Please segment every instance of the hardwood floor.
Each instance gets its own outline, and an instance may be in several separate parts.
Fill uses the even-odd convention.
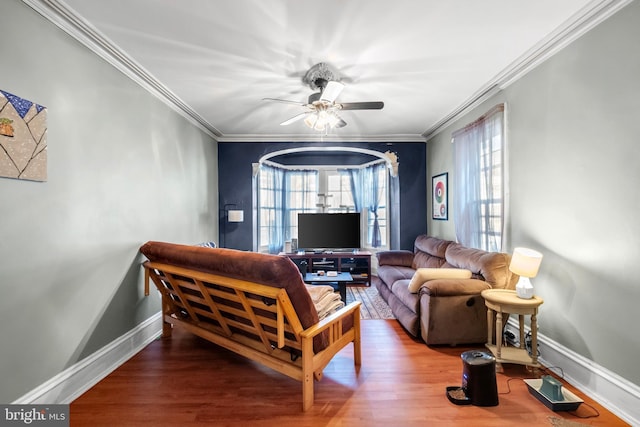
[[[324,378],[315,384],[315,404],[307,413],[301,410],[301,383],[291,379],[178,329],[174,329],[173,338],[157,340],[72,403],[70,407],[70,426],[192,426],[199,425],[222,426],[422,426],[426,425],[507,426],[517,425],[538,426],[565,425],[561,421],[603,426],[621,426],[628,425],[569,385],[565,386],[586,401],[573,413],[551,411],[529,394],[522,378],[533,377],[523,366],[506,364],[504,374],[497,374],[499,405],[492,407],[460,406],[450,403],[446,396],[446,386],[460,386],[462,369],[461,352],[481,347],[429,347],[410,338],[396,320],[363,320],[362,325],[362,365],[357,371],[353,364],[351,345],[339,353],[324,371]]]

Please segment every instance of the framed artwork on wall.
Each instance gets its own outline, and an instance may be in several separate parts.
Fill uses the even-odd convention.
[[[432,218],[435,220],[448,220],[448,173],[443,173],[432,177]]]
[[[0,177],[37,181],[47,181],[47,109],[40,105],[7,92],[0,89]]]

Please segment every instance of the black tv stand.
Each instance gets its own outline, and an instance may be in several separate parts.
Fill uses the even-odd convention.
[[[351,251],[339,252],[316,251],[312,252],[281,253],[280,255],[284,255],[288,257],[298,265],[305,260],[309,273],[314,273],[320,270],[328,271],[349,272],[353,279],[353,283],[371,285],[371,253],[367,251]]]

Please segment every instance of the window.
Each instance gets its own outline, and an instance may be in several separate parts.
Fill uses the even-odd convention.
[[[340,171],[333,169],[335,170],[325,170],[323,183],[326,183],[326,190],[328,206],[327,207],[327,212],[356,212],[355,206],[352,193],[349,174],[344,171]]]
[[[338,169],[334,167],[319,167],[313,170],[303,170],[287,169],[272,165],[262,164],[259,171],[257,200],[258,206],[258,247],[260,251],[274,253],[284,250],[285,243],[298,236],[297,217],[300,212],[364,212],[361,225],[366,242],[363,246],[373,248],[388,248],[387,224],[388,174],[384,161],[361,168]],[[366,200],[365,204],[356,202],[356,200]]]
[[[258,197],[258,243],[261,252],[277,253],[283,250],[285,241],[290,241],[291,237],[297,236],[297,214],[301,212],[314,212],[316,208],[317,180],[317,171],[291,171],[268,165],[261,165],[259,174]]]
[[[326,182],[327,188],[327,201],[326,212],[365,212],[362,216],[362,229],[367,231],[363,233],[365,237],[365,246],[371,248],[388,247],[387,224],[387,210],[388,188],[387,181],[388,175],[385,163],[378,162],[363,168],[334,170],[327,170],[321,173],[321,183]],[[356,204],[355,200],[363,197],[368,198],[369,202],[364,206],[360,203]]]
[[[259,241],[266,246],[261,247],[261,251],[271,251],[267,245],[272,241],[277,245],[275,241],[275,236],[282,231],[281,227],[276,228],[278,224],[282,224],[282,219],[280,215],[281,209],[281,195],[283,190],[282,171],[272,167],[264,166],[260,168],[259,179],[259,196],[260,203],[258,211],[258,231]]]
[[[367,247],[373,248],[388,247],[387,242],[387,220],[388,180],[387,182],[388,174],[384,163],[377,163],[362,170],[363,176],[363,192],[364,206],[367,234]]]
[[[370,245],[373,247],[388,247],[388,211],[387,207],[389,198],[388,195],[388,174],[385,165],[381,165],[384,167],[378,168],[376,177],[379,182],[378,191],[378,203],[377,216],[380,232],[380,242],[378,246]],[[375,218],[373,215],[369,219],[370,223],[370,227],[374,227]]]
[[[297,237],[298,233],[297,228],[297,223],[298,213],[307,213],[316,211],[316,203],[318,183],[318,171],[289,171],[286,175],[287,179],[286,186],[287,207],[286,212],[287,220],[284,228],[285,232],[284,241],[291,241],[291,237]]]
[[[482,117],[464,128],[453,133],[455,168],[454,201],[454,216],[457,241],[467,246],[492,251],[501,251],[504,238],[505,210],[506,201],[505,156],[504,104],[495,107]]]

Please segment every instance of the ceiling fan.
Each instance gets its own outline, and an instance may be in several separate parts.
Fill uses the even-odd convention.
[[[342,110],[370,110],[381,109],[385,106],[382,101],[368,102],[359,102],[339,103],[335,101],[344,88],[344,84],[336,80],[334,72],[324,63],[320,63],[313,66],[303,77],[303,81],[309,85],[311,89],[320,91],[310,94],[306,103],[275,98],[263,98],[263,100],[292,104],[304,107],[304,111],[279,124],[285,126],[304,119],[304,123],[309,127],[316,130],[327,132],[330,128],[342,128],[348,124],[337,113]]]

